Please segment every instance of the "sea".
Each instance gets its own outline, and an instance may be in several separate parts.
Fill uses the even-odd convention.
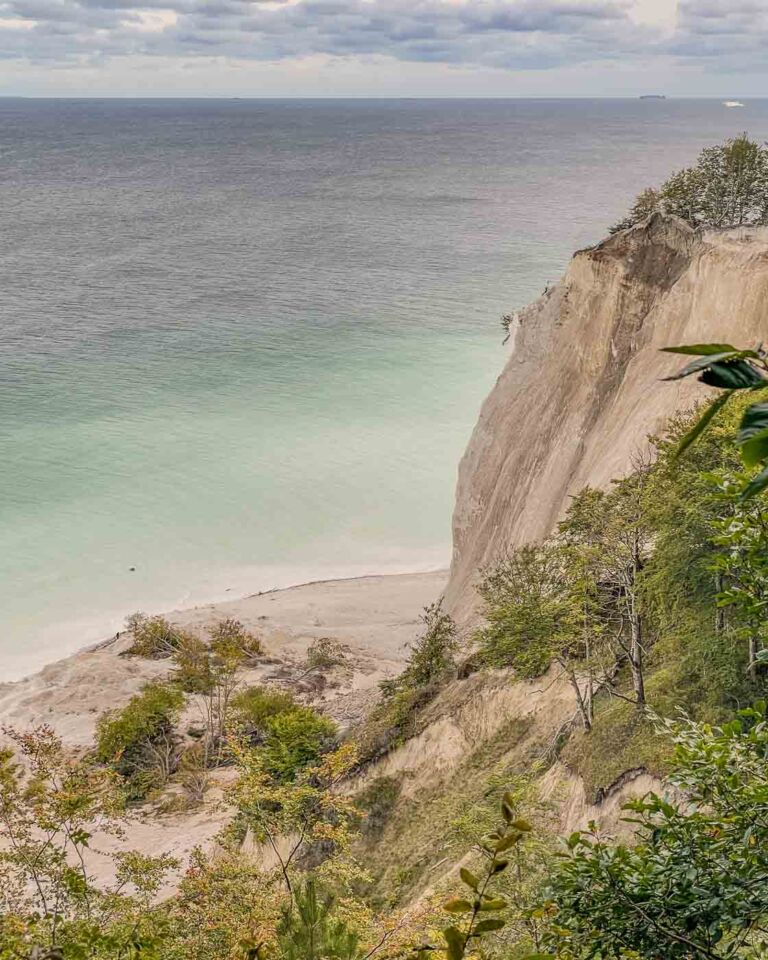
[[[0,99],[0,680],[11,680],[119,630],[128,613],[155,613],[312,580],[442,568],[450,563],[451,517],[457,466],[484,398],[509,355],[499,319],[533,299],[560,276],[573,250],[599,241],[642,189],[694,160],[700,148],[746,130],[757,139],[768,137],[768,101],[749,100],[738,110],[707,100],[86,100]]]

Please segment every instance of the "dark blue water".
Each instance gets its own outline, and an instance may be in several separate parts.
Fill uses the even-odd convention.
[[[444,565],[449,559],[450,519],[456,466],[482,400],[505,358],[498,317],[530,300],[560,274],[573,249],[598,240],[639,190],[694,159],[700,147],[746,129],[760,138],[768,136],[768,102],[753,101],[740,111],[703,101],[0,101],[0,280],[0,672],[9,677],[108,633],[133,609],[153,610],[320,577]]]

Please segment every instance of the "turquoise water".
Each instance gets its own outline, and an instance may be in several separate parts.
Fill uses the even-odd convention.
[[[700,146],[748,126],[753,135],[768,133],[768,105],[752,102],[735,118],[718,104],[699,102],[503,102],[0,101],[0,211],[4,316],[0,332],[0,678],[12,678],[114,631],[134,609],[150,612],[326,577],[445,566],[450,558],[450,523],[456,467],[484,397],[506,358],[498,317],[528,301],[559,275],[572,249],[597,240],[638,190],[694,156]]]

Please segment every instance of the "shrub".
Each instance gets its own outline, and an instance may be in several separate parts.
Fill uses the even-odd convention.
[[[248,738],[254,743],[261,743],[267,732],[267,723],[273,717],[295,710],[297,705],[293,697],[289,692],[262,686],[254,685],[243,689],[233,696],[231,703],[231,725],[235,733]]]
[[[156,681],[148,684],[120,710],[108,713],[101,717],[97,725],[95,753],[97,760],[112,767],[125,780],[127,797],[133,800],[143,799],[151,789],[164,783],[176,767],[177,759],[177,746],[173,728],[184,704],[184,693],[167,683]]]
[[[229,618],[218,622],[210,631],[211,643],[211,648],[220,658],[246,663],[254,662],[264,655],[264,649],[260,640],[246,629],[242,623],[235,619]]]
[[[344,666],[347,662],[343,645],[332,638],[324,637],[316,640],[310,645],[307,652],[306,667],[306,672],[329,670],[337,666]]]
[[[276,714],[267,719],[263,748],[265,767],[274,778],[282,782],[287,782],[293,779],[298,771],[318,760],[322,753],[330,747],[336,732],[336,724],[330,719],[321,715],[309,707],[296,707],[289,711]]]
[[[398,677],[383,682],[380,687],[386,696],[392,696],[399,690],[425,688],[445,681],[455,667],[454,656],[459,644],[458,631],[455,623],[450,616],[442,611],[442,600],[425,608],[420,618],[424,628],[423,632],[413,644],[405,669]]]
[[[141,612],[137,612],[129,617],[126,622],[127,632],[131,635],[133,642],[125,654],[144,657],[151,659],[165,659],[171,657],[184,642],[187,638],[185,634],[164,618],[160,616],[149,617]]]

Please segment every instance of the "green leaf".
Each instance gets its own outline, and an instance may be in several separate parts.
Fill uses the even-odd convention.
[[[683,437],[680,441],[674,454],[675,458],[679,457],[685,450],[693,444],[704,431],[713,419],[723,408],[732,396],[732,391],[727,391],[726,393],[716,398],[709,406],[697,422]]]
[[[514,811],[512,807],[504,801],[502,803],[502,814],[506,822],[510,822],[514,817]]]
[[[701,375],[698,379],[707,385],[729,390],[734,389],[750,389],[761,386],[768,386],[768,381],[750,364],[743,360],[739,359],[726,362],[713,362]]]
[[[491,898],[484,900],[480,907],[480,911],[493,911],[505,909],[508,905],[508,901],[502,898]],[[764,652],[768,653],[768,651]]]
[[[478,935],[502,929],[506,925],[506,921],[498,917],[494,917],[481,920],[476,926],[474,930],[474,935]]]
[[[520,832],[512,832],[500,839],[495,846],[495,852],[500,853],[506,851],[519,842],[522,835]]]
[[[533,826],[525,819],[517,819],[511,822],[511,826],[516,830],[523,832],[530,832],[533,830]]]
[[[462,867],[459,872],[461,879],[467,886],[476,891],[477,891],[479,884],[478,878],[466,868]]]
[[[471,912],[473,906],[471,902],[467,900],[459,898],[453,898],[443,903],[443,909],[449,913],[458,913],[456,914]]]
[[[677,354],[682,354],[698,356],[704,356],[722,353],[733,352],[738,352],[736,347],[728,344],[693,344],[693,345],[662,348],[662,352],[667,352]]]
[[[763,490],[768,486],[768,466],[747,484],[740,496],[740,500],[745,501],[752,498]]]
[[[696,360],[692,361],[675,374],[662,379],[666,381],[672,381],[679,380],[698,372],[705,370],[720,361],[731,360],[736,362],[739,356],[738,351],[727,351],[708,356],[698,357]]]
[[[510,861],[506,860],[500,860],[493,864],[492,873],[498,873],[503,872],[507,867]]]
[[[454,926],[449,926],[442,932],[447,945],[447,952],[448,960],[462,960],[464,953],[464,939],[458,928]]]
[[[761,403],[750,406],[744,413],[737,436],[737,441],[741,446],[743,461],[749,466],[754,466],[768,458],[768,403]]]

